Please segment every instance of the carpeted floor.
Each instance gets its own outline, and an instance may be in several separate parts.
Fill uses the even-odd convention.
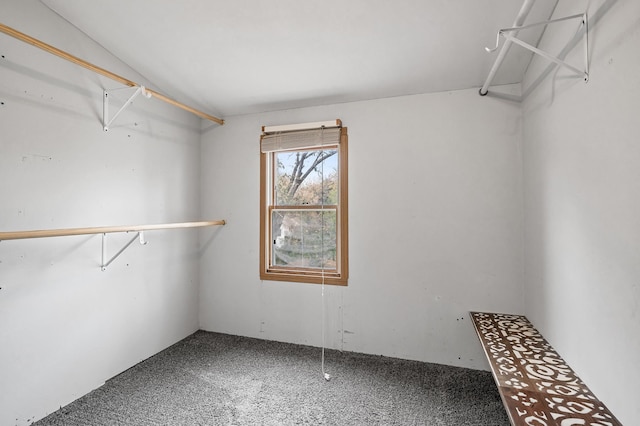
[[[316,348],[200,331],[110,380],[103,386],[34,424],[38,426],[63,425],[133,425],[137,426],[160,425],[435,425],[508,426],[509,422],[490,373],[460,368],[376,356],[326,350],[325,355],[325,370],[332,375],[330,382],[323,379],[320,366],[321,350]]]

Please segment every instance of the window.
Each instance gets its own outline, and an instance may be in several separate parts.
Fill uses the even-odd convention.
[[[260,277],[264,280],[270,280],[347,285],[348,273],[347,182],[347,129],[341,126],[340,119],[330,122],[312,123],[291,126],[264,127],[261,139],[260,252]]]

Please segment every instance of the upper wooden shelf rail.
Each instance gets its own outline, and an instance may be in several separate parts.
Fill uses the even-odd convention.
[[[94,234],[102,234],[120,232],[130,232],[165,229],[202,227],[222,225],[225,225],[225,220],[215,220],[213,221],[183,222],[179,223],[157,224],[122,226],[94,227],[58,229],[40,230],[5,232],[0,232],[0,241],[5,240],[25,239],[51,237]]]
[[[142,87],[141,85],[103,68],[97,66],[41,41],[5,25],[0,22],[0,31],[19,40],[32,45],[61,58],[78,65],[130,87]],[[223,126],[224,120],[203,112],[179,102],[151,89],[145,88],[146,93],[163,101],[203,118],[217,123]]]

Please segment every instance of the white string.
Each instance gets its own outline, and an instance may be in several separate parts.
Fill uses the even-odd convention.
[[[325,306],[324,297],[324,269],[322,272],[322,359],[321,363],[323,376],[325,380],[329,381],[331,377],[325,370],[324,366],[325,350],[325,327],[324,323],[325,321],[324,316],[325,318],[324,311]]]
[[[322,277],[321,290],[321,299],[322,303],[321,310],[321,320],[322,346],[321,369],[323,376],[326,381],[330,381],[331,377],[325,370],[324,366],[325,356],[325,278],[324,251],[324,183],[324,161],[321,162],[321,176],[322,174],[321,183],[321,273]],[[323,126],[322,129],[321,137],[323,140],[324,128]],[[324,155],[324,151],[321,151],[320,155]]]

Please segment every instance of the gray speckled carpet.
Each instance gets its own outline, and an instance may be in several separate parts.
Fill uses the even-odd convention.
[[[325,370],[333,376],[330,381],[324,381],[321,371],[321,350],[317,348],[200,331],[108,381],[105,385],[33,424],[38,426],[61,425],[305,425],[443,425],[508,426],[509,422],[490,373],[480,371],[384,357],[326,350],[325,355]]]

